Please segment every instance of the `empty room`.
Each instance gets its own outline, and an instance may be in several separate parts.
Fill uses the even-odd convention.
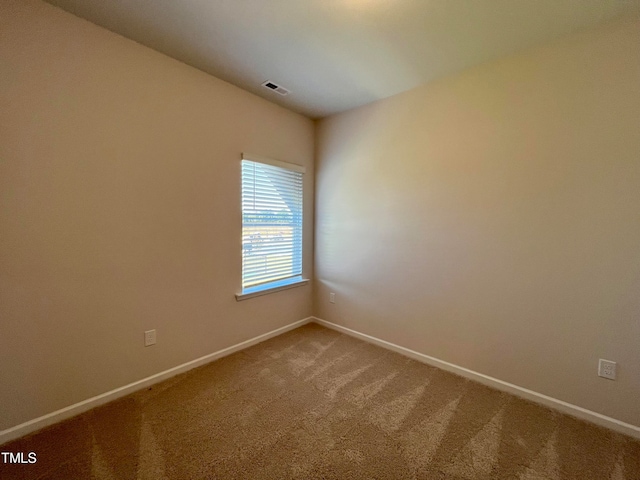
[[[518,479],[640,480],[640,0],[0,0],[0,479]]]

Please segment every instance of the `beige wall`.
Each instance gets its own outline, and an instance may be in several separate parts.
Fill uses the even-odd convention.
[[[237,303],[234,297],[240,286],[241,257],[239,196],[240,154],[244,151],[307,165],[305,201],[305,275],[312,276],[313,166],[313,122],[46,4],[30,1],[0,0],[0,430],[129,383],[311,315],[311,285]],[[143,330],[157,328],[158,342],[155,347],[143,348]]]
[[[619,23],[514,57],[321,121],[318,126],[316,169],[316,280],[315,313],[321,318],[397,344],[636,425],[640,425],[640,83],[640,21]],[[614,382],[596,377],[598,357],[618,361],[619,379]],[[329,292],[336,292],[336,304],[329,304]]]

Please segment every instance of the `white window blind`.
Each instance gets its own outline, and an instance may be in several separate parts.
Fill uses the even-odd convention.
[[[302,221],[303,187],[302,176],[304,171],[302,167],[264,159],[256,161],[254,156],[250,159],[243,155],[241,167],[242,175],[242,287],[244,292],[257,289],[261,286],[268,288],[275,284],[302,276]]]

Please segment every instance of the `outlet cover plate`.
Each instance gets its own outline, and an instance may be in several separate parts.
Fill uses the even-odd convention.
[[[150,346],[156,344],[156,330],[154,329],[152,330],[146,331],[144,332],[145,338],[145,347]]]
[[[598,370],[598,376],[612,380],[616,380],[616,371],[617,363],[612,361],[603,359],[599,359]]]

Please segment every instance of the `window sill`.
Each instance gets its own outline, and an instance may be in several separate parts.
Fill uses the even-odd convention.
[[[240,293],[235,295],[237,301],[241,301],[256,297],[273,293],[284,290],[306,285],[309,283],[309,279],[296,278],[286,282],[276,282],[274,286],[254,287],[255,288],[261,288],[256,290],[251,289],[246,293]]]

